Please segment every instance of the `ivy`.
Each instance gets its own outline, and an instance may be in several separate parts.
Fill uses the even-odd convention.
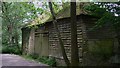
[[[115,24],[118,25],[116,24],[120,24],[120,19],[119,21],[120,17],[119,14],[120,16],[120,9],[119,11],[120,7],[119,3],[120,3],[120,2],[111,3],[103,3],[105,2],[102,3],[92,4],[88,6],[85,6],[84,8],[88,13],[89,11],[90,15],[98,16],[100,19],[99,18],[95,25],[91,30],[90,28],[90,32],[92,30],[97,30],[95,29],[101,28],[106,24],[115,26]],[[115,16],[116,13],[118,16]],[[116,27],[120,27],[120,26],[118,26]],[[112,26],[111,28],[113,28]]]

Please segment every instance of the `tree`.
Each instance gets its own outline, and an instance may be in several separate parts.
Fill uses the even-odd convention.
[[[118,38],[119,44],[120,45],[119,37],[119,33],[120,27],[119,29],[120,25],[120,2],[114,2],[116,3],[112,2],[114,3],[108,3],[110,2],[106,3],[102,2],[102,3],[91,4],[91,5],[85,7],[86,10],[92,15],[100,17],[100,18],[96,23],[96,25],[91,29],[93,30],[98,28],[102,28],[102,26],[106,25],[104,24],[112,25],[111,29],[112,27],[115,31],[117,35],[116,37]]]
[[[76,16],[76,2],[71,2],[71,13],[70,11],[71,15],[71,66],[79,66],[79,58],[78,51],[77,38],[77,29]],[[72,1],[73,0],[71,0],[71,1]]]
[[[76,20],[76,2],[71,2],[71,66],[78,66],[79,64],[79,59],[78,52],[77,39],[77,33]],[[65,52],[64,44],[63,43],[62,39],[60,35],[60,33],[56,24],[57,22],[57,18],[56,20],[55,14],[52,7],[52,3],[50,1],[49,4],[50,9],[53,19],[53,24],[56,30],[58,37],[61,48],[62,54],[65,61],[68,67],[69,65],[70,67],[70,63]]]
[[[10,48],[16,49],[13,47],[17,47],[18,50],[21,51],[20,47],[21,47],[19,43],[21,38],[20,39],[21,33],[20,28],[24,21],[27,20],[27,21],[30,20],[34,19],[36,17],[36,13],[37,11],[35,9],[34,5],[30,3],[24,2],[19,2],[21,3],[16,2],[12,2],[10,3],[6,2],[2,2],[2,14],[1,16],[3,20],[2,23],[3,24],[2,27],[3,28],[2,31],[3,29],[2,36],[3,34],[2,38],[3,37],[2,41],[3,47],[5,46],[9,48],[12,47]]]
[[[53,24],[57,34],[58,35],[59,43],[60,44],[62,53],[64,60],[65,61],[67,66],[71,65],[70,64],[70,63],[65,52],[64,44],[60,35],[60,30],[59,32],[58,27],[56,23],[57,23],[57,19],[56,19],[53,9],[52,4],[53,3],[49,2],[49,6],[51,14],[52,14],[53,20]]]

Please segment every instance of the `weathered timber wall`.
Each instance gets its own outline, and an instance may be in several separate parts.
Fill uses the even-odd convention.
[[[79,52],[80,65],[87,66],[93,66],[98,65],[107,64],[107,62],[109,62],[108,64],[110,64],[109,60],[111,60],[110,56],[111,57],[115,49],[114,48],[115,43],[116,45],[115,36],[115,32],[114,32],[108,27],[112,27],[106,24],[103,28],[99,28],[93,31],[90,31],[90,30],[95,24],[98,18],[96,17],[91,16],[87,15],[80,15],[78,16],[77,17],[77,37]],[[43,26],[37,25],[40,27],[35,30],[34,35],[32,35],[34,39],[34,41],[30,41],[34,43],[32,46],[33,47],[34,45],[34,54],[38,54],[40,56],[49,56],[56,57],[57,65],[65,65],[61,52],[61,48],[60,47],[58,38],[55,30],[53,26],[52,22],[46,22]],[[70,18],[65,18],[63,19],[59,19],[57,24],[60,31],[61,36],[64,43],[65,50],[70,61],[71,51],[71,33],[70,28],[71,30],[70,23]],[[103,61],[104,57],[109,58],[105,60],[107,61]],[[29,44],[24,44],[25,46]],[[25,43],[24,41],[23,43]],[[24,49],[26,49],[25,47]]]
[[[39,27],[39,28],[35,30],[35,38],[34,43],[35,41],[34,48],[35,52],[34,53],[40,56],[48,56],[49,55],[49,51],[48,38],[48,31],[45,27],[44,25],[43,27]]]
[[[82,62],[83,54],[82,56],[83,52],[83,47],[85,47],[85,45],[87,37],[85,36],[87,36],[86,33],[86,27],[84,21],[85,20],[89,22],[93,22],[93,23],[98,19],[91,17],[84,16],[88,18],[84,19],[83,20],[84,15],[82,16],[83,15],[77,17],[77,35],[78,39],[77,37],[79,52],[79,56],[80,62]],[[64,48],[65,46],[66,53],[70,61],[71,51],[71,33],[70,28],[71,30],[70,23],[70,18],[66,18],[64,19],[58,20],[58,23],[57,23],[61,36],[64,43]],[[57,59],[59,62],[60,58],[62,61],[63,59],[61,52],[59,43],[58,38],[56,34],[56,32],[52,24],[50,25],[49,26],[49,40],[50,52],[50,56],[53,56],[59,59]],[[58,63],[61,64],[63,63]]]
[[[30,31],[32,29],[26,28],[22,28],[22,52],[23,54],[27,54],[28,52],[28,48],[29,42],[28,39],[29,41]]]
[[[84,48],[83,46],[83,58],[82,65],[85,66],[89,66],[104,65],[108,65],[108,66],[112,64],[110,63],[114,61],[110,61],[112,56],[113,56],[114,49],[115,43],[114,45],[115,41],[115,33],[112,29],[111,27],[113,26],[106,24],[101,28],[99,28],[95,30],[91,30],[91,27],[92,29],[95,25],[95,22],[92,21],[96,19],[94,18],[91,19],[87,17],[83,17],[83,20],[86,30],[85,29],[86,34],[86,38],[83,38],[87,40],[86,41]]]
[[[28,49],[28,54],[32,54],[30,55],[34,54],[34,45],[35,41],[34,43],[35,37],[35,33],[34,35],[35,29],[34,28],[30,30],[29,40]]]

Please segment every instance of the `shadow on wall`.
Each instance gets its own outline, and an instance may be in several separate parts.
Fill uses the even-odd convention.
[[[91,66],[102,65],[109,65],[111,63],[110,60],[113,55],[113,53],[114,41],[111,39],[102,39],[98,40],[89,40],[87,44],[87,48],[85,49],[87,53],[83,55],[85,56],[82,58],[84,58],[83,65]]]

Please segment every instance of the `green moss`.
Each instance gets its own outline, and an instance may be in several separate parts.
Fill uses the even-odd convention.
[[[41,19],[38,17],[37,19],[37,16],[34,20],[34,23],[33,21],[25,26],[31,28],[32,28],[36,26],[37,25],[46,24],[44,23],[49,22],[53,20],[51,13],[45,12],[45,14],[44,12],[42,16],[44,17]],[[66,3],[68,4],[64,4],[64,7],[58,11],[57,12],[56,14],[55,12],[56,19],[60,19],[70,17],[70,3]],[[76,15],[79,15],[80,14],[80,10],[79,6],[77,6],[76,13]]]
[[[90,53],[97,55],[108,55],[108,56],[112,55],[113,51],[113,40],[109,39],[104,39],[104,40],[90,41],[89,42],[88,49]]]

